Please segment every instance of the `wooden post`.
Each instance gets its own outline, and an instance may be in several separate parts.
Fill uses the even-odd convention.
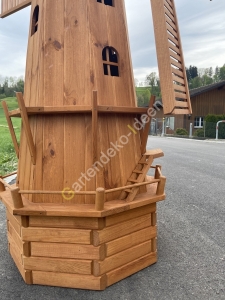
[[[21,113],[21,117],[23,122],[24,129],[26,136],[31,158],[33,165],[37,164],[36,163],[36,151],[35,147],[31,130],[27,113],[22,93],[16,93],[16,95]]]
[[[0,181],[0,192],[1,192],[5,191],[5,187],[3,183],[3,182]],[[1,175],[0,178],[2,179]]]
[[[97,161],[98,157],[97,150],[98,152],[98,145],[97,140],[98,138],[97,133],[98,119],[97,96],[97,91],[93,91],[92,108],[92,138],[93,156],[93,163],[95,163]]]
[[[151,123],[152,117],[148,115],[149,119],[149,122],[145,124],[145,126],[143,132],[141,136],[141,154],[145,154],[146,150],[147,143],[149,132],[150,127]],[[149,108],[153,108],[153,106],[155,101],[155,97],[156,96],[152,95],[149,103]]]
[[[8,109],[7,104],[4,100],[2,103],[2,104],[5,115],[8,125],[12,140],[15,150],[17,157],[18,159],[19,157],[19,148],[17,140],[14,129],[11,118],[10,118]]]
[[[95,208],[97,211],[101,211],[104,210],[105,194],[105,189],[103,188],[97,188],[96,193]]]
[[[23,207],[23,203],[21,194],[19,194],[19,188],[17,187],[18,188],[11,189],[11,194],[13,202],[15,208],[21,208]]]
[[[165,176],[160,176],[160,182],[158,184],[157,188],[156,195],[163,195],[164,193],[165,188],[166,178]]]
[[[161,170],[161,165],[156,165],[155,172],[155,179],[159,179],[161,175],[161,172],[158,171]]]

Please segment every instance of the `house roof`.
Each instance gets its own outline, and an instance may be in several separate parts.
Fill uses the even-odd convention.
[[[217,83],[215,83],[205,86],[200,87],[198,88],[192,89],[188,92],[190,92],[190,96],[191,98],[198,95],[215,89],[219,89],[225,87],[225,80]]]

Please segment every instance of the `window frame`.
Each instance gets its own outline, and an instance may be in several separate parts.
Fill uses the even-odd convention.
[[[204,117],[200,116],[196,116],[194,119],[194,128],[203,128],[204,126]]]

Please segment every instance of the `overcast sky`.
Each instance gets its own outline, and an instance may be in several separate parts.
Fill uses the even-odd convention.
[[[225,63],[225,0],[175,0],[179,22],[186,66],[195,65],[199,68],[203,68],[221,66]],[[140,81],[144,81],[146,75],[157,70],[157,63],[151,11],[150,0],[125,0],[127,13],[128,23],[134,72],[134,77]],[[19,76],[24,75],[30,13],[30,7],[19,12],[4,19],[0,19],[0,75],[5,76]]]

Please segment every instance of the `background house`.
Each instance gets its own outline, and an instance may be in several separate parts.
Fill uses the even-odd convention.
[[[160,104],[157,105],[158,109],[155,118],[152,123],[152,129],[153,134],[157,129],[159,134],[162,129],[163,118],[165,118],[166,133],[172,133],[178,128],[185,128],[189,133],[190,123],[194,124],[193,125],[193,130],[195,130],[203,127],[204,118],[209,114],[217,114],[215,115],[225,114],[225,80],[220,82],[190,90],[190,94],[192,106],[192,115],[180,115],[175,116],[169,115],[164,115],[162,107]]]

